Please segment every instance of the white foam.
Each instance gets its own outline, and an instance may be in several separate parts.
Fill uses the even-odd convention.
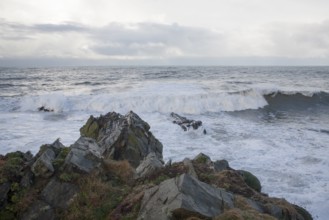
[[[138,112],[157,112],[166,113],[175,112],[191,114],[199,114],[209,112],[232,111],[238,111],[248,109],[256,109],[264,107],[267,103],[263,96],[255,90],[231,93],[207,91],[203,89],[198,85],[179,83],[154,83],[141,87],[137,87],[129,88],[120,92],[112,93],[99,93],[88,95],[69,95],[59,92],[54,92],[47,94],[35,96],[26,96],[22,98],[20,105],[20,111],[34,111],[43,106],[56,112],[84,111],[88,110],[94,112],[115,111],[124,113],[132,109]]]

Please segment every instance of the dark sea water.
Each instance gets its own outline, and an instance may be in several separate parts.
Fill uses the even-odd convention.
[[[152,133],[164,144],[164,159],[176,161],[188,157],[192,158],[200,152],[207,154],[213,159],[227,159],[233,168],[249,170],[259,177],[262,183],[264,192],[276,197],[284,197],[289,201],[309,209],[315,219],[326,219],[329,213],[329,67],[68,67],[59,68],[0,68],[0,155],[14,150],[37,152],[41,144],[52,143],[59,136],[64,144],[69,145],[75,142],[79,136],[79,129],[91,115],[97,116],[112,111],[125,114],[130,110],[134,111],[150,124]],[[203,125],[207,132],[206,136],[200,130],[184,132],[181,128],[171,122],[170,112],[175,112],[189,118],[203,121]],[[38,112],[41,105],[55,112]]]

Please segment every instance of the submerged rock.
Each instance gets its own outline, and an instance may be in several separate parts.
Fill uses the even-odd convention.
[[[175,120],[171,121],[175,124],[177,124],[185,131],[191,130],[189,129],[192,128],[195,130],[202,126],[202,121],[197,121],[188,119],[173,112],[169,115]],[[205,134],[207,133],[205,129],[203,129],[203,133]]]
[[[49,112],[54,112],[54,110],[46,107],[44,106],[42,106],[38,108],[38,111]]]

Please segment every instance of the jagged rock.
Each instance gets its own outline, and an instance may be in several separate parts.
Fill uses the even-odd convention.
[[[147,155],[147,156],[140,164],[136,169],[136,172],[139,177],[143,177],[148,176],[155,172],[161,168],[163,167],[163,161],[159,160],[159,159],[154,152],[152,152]]]
[[[169,115],[175,120],[171,121],[175,124],[178,124],[184,131],[188,131],[191,127],[192,128],[195,130],[202,126],[202,121],[197,121],[188,119],[177,114],[173,112]],[[207,133],[205,129],[203,129],[203,133],[205,134]]]
[[[54,171],[54,166],[53,168],[52,162],[55,158],[56,154],[55,153],[52,149],[48,148],[41,154],[41,155],[33,164],[31,169],[35,176],[37,177],[41,176],[40,177],[48,178],[53,175]]]
[[[159,185],[145,191],[144,197],[143,198],[140,212],[138,218],[139,220],[156,219],[160,220],[175,219],[184,219],[189,217],[210,218],[221,214],[225,208],[232,208],[234,205],[234,200],[232,194],[221,189],[213,187],[196,179],[188,174],[183,174],[181,176],[164,181]]]
[[[63,209],[67,208],[72,201],[72,199],[76,194],[78,192],[78,188],[76,185],[69,183],[57,181],[54,177],[42,191],[41,196],[42,199],[53,207],[55,208],[59,208]]]
[[[21,220],[46,220],[51,220],[55,219],[55,214],[53,208],[48,204],[43,201],[38,200],[32,203],[32,204],[27,211],[22,216]]]
[[[50,145],[50,146],[54,151],[56,153],[56,157],[60,151],[65,147],[60,141],[60,139],[57,139],[55,142]]]
[[[103,156],[106,158],[117,160],[122,160],[127,159],[133,167],[137,167],[140,163],[149,153],[154,152],[160,161],[162,158],[162,145],[152,134],[149,130],[150,126],[137,115],[134,112],[130,111],[127,115],[123,116],[115,112],[111,112],[103,116],[96,118],[92,116],[88,119],[87,123],[80,129],[81,136],[94,138],[102,149],[104,149]]]
[[[224,170],[228,170],[230,169],[229,164],[227,160],[218,160],[214,162],[214,169],[216,172],[220,172]]]
[[[192,160],[198,162],[198,163],[202,163],[210,165],[212,162],[209,156],[206,155],[202,153],[200,153]]]
[[[183,163],[186,168],[187,166],[187,171],[188,169],[187,173],[192,176],[196,178],[197,180],[198,178],[198,177],[195,170],[193,165],[190,159],[186,158],[183,160]]]
[[[97,167],[101,164],[101,160],[102,154],[104,150],[98,145],[94,139],[85,137],[80,137],[71,147],[71,149],[66,158],[65,161],[66,166],[70,167],[70,166],[75,168],[81,171],[89,173],[91,171],[96,167]]]

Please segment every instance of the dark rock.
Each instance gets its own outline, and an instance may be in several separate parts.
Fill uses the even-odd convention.
[[[30,188],[33,184],[34,175],[33,174],[29,169],[23,176],[20,182],[20,186],[26,188]]]
[[[81,136],[94,138],[102,149],[104,150],[102,156],[106,158],[117,160],[128,160],[132,166],[136,168],[140,163],[149,153],[154,152],[160,161],[162,158],[162,145],[152,134],[149,130],[150,126],[137,115],[134,112],[130,111],[127,115],[123,116],[115,112],[111,112],[103,116],[96,118],[92,116],[88,119],[87,123],[80,130]]]
[[[54,171],[54,166],[53,168],[52,162],[55,158],[56,154],[55,153],[52,149],[48,148],[47,148],[33,164],[31,169],[35,176],[37,177],[41,176],[40,177],[48,178],[53,175]]]
[[[213,187],[196,179],[188,174],[183,174],[181,176],[164,181],[159,185],[145,191],[138,219],[156,219],[160,220],[175,219],[185,219],[189,217],[209,218],[217,216],[223,212],[224,208],[232,208],[234,202],[233,195],[221,189]]]
[[[71,147],[70,151],[66,157],[65,162],[66,166],[71,167],[73,167],[81,171],[89,173],[90,172],[96,167],[100,166],[101,162],[101,156],[104,150],[98,145],[94,139],[85,137],[80,137]]]
[[[22,215],[21,220],[51,220],[55,219],[55,214],[53,208],[48,204],[43,201],[38,200],[32,203],[32,204],[27,211]]]
[[[140,164],[136,169],[137,174],[139,177],[143,177],[148,176],[152,174],[163,167],[163,161],[159,160],[159,159],[154,152],[152,152],[147,155],[147,156]]]
[[[224,170],[228,170],[230,169],[229,164],[227,160],[218,160],[214,162],[214,169],[216,172],[220,172]]]
[[[297,205],[293,205],[297,212],[301,215],[304,220],[313,220],[313,217],[312,216],[308,211],[301,207]]]
[[[170,167],[172,164],[172,159],[170,159],[166,162],[165,167]]]
[[[78,187],[76,185],[69,183],[57,181],[54,177],[47,185],[43,190],[41,194],[42,199],[53,207],[55,208],[59,208],[63,209],[67,208],[78,191]]]
[[[188,119],[184,117],[172,112],[170,115],[174,120],[173,119],[173,123],[178,124],[184,131],[188,131],[191,127],[192,128],[195,130],[202,126],[202,121],[197,121]],[[203,131],[204,135],[205,134],[207,133],[205,129]]]
[[[44,106],[42,106],[38,108],[38,111],[49,112],[54,112],[54,110],[46,107]]]
[[[9,182],[5,182],[5,183],[0,184],[0,209],[5,206],[6,206],[8,197],[8,194],[11,188],[11,184]]]
[[[252,188],[258,192],[261,192],[261,184],[257,177],[255,176],[251,173],[247,171],[242,170],[238,170],[238,172],[243,178],[245,182],[246,182],[248,186]]]

